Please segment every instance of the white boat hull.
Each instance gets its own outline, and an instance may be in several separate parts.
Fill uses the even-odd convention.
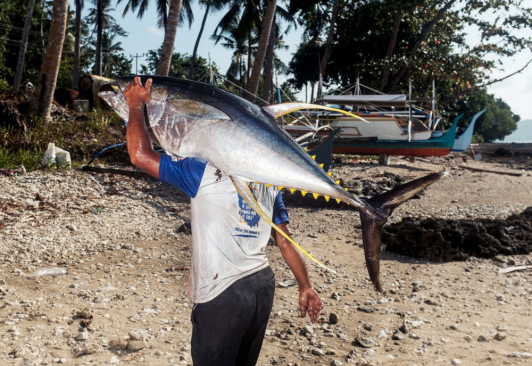
[[[339,135],[341,139],[358,138],[376,138],[380,141],[382,140],[405,141],[409,141],[409,134],[399,124],[395,118],[363,116],[369,123],[356,119],[348,118],[338,118],[332,121],[329,125],[331,129],[341,128]],[[419,131],[413,128],[410,137],[411,141],[430,139],[432,131],[428,130],[420,121],[416,125],[419,130],[424,129],[426,130]],[[316,130],[315,128],[305,125],[286,125],[285,130],[293,136],[299,136]],[[316,133],[319,135],[330,133],[329,129],[322,129]]]

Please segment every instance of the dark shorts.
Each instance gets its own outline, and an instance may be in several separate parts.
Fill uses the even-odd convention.
[[[193,363],[196,366],[241,366],[255,365],[259,355],[273,303],[275,284],[274,272],[269,267],[258,272],[238,280],[211,301],[194,305],[191,317],[193,327],[191,347]]]

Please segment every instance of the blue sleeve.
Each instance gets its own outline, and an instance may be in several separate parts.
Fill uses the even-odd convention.
[[[289,221],[288,214],[283,201],[282,198],[281,192],[278,192],[278,194],[276,197],[273,210],[273,221],[275,225],[278,225],[284,223],[289,223]]]
[[[189,196],[193,198],[196,196],[205,170],[206,164],[204,160],[196,158],[186,158],[181,160],[175,161],[169,156],[163,153],[161,156],[159,171],[159,177],[161,181],[169,184],[177,188]]]

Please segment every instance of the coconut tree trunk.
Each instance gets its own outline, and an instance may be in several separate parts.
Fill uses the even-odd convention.
[[[392,55],[396,40],[399,29],[400,24],[402,20],[402,15],[398,14],[395,19],[394,25],[390,39],[388,47],[386,56],[388,57]],[[383,91],[388,81],[390,71],[390,67],[386,67],[383,73],[383,76],[380,90]]]
[[[32,109],[37,112],[37,115],[42,117],[47,124],[51,121],[50,112],[60,64],[63,45],[67,26],[68,6],[68,0],[55,0],[53,3],[53,10],[49,35],[40,75],[40,82],[34,95],[32,101]]]
[[[261,32],[260,34],[259,43],[251,74],[247,88],[249,93],[247,97],[249,101],[254,102],[256,93],[258,89],[261,72],[263,66],[271,30],[276,9],[276,0],[268,0],[265,15],[263,19]]]
[[[242,71],[243,65],[242,54],[240,54],[239,57],[239,84],[240,88],[239,89],[239,94],[241,98],[242,96],[242,92],[243,86],[242,81],[243,75]]]
[[[250,78],[251,66],[252,53],[251,40],[251,28],[248,32],[248,56],[246,74],[246,84],[247,84]]]
[[[273,82],[272,83],[273,73],[274,49],[276,38],[276,24],[274,20],[270,34],[270,38],[267,51],[266,60],[266,64],[264,72],[264,83],[263,94],[262,99],[270,104],[270,92],[272,88]]]
[[[101,76],[102,72],[102,61],[101,57],[103,33],[103,3],[102,5],[103,0],[97,0],[97,35],[96,46],[95,59],[94,74]]]
[[[174,49],[175,39],[181,8],[182,0],[171,0],[170,5],[168,16],[167,23],[165,30],[165,35],[159,60],[157,64],[156,75],[168,76],[170,68],[173,51]]]
[[[192,79],[194,73],[194,69],[196,58],[197,51],[199,44],[204,28],[212,2],[212,0],[208,1],[207,5],[202,23],[199,34],[196,41],[191,59],[191,61],[188,73],[188,79]]]
[[[75,24],[75,31],[74,54],[74,58],[72,80],[72,89],[78,90],[79,86],[80,68],[80,53],[81,31],[81,22],[82,0],[75,0],[76,11]]]
[[[28,38],[30,29],[35,0],[29,0],[27,12],[25,20],[20,49],[19,48],[19,52],[16,72],[13,85],[13,90],[18,91],[21,83],[22,75],[24,64],[25,55],[27,47]]]
[[[326,66],[328,62],[330,56],[335,26],[337,14],[338,0],[334,0],[332,10],[331,20],[330,23],[325,52],[322,59],[320,68],[323,76],[325,75]]]

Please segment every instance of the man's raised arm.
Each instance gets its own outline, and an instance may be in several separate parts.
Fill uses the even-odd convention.
[[[129,120],[126,135],[128,152],[133,165],[153,176],[159,179],[159,168],[161,155],[154,150],[147,129],[145,121],[145,105],[149,102],[151,93],[152,79],[148,79],[144,87],[141,82],[140,77],[136,76],[134,80],[127,85],[123,93],[129,108]]]

